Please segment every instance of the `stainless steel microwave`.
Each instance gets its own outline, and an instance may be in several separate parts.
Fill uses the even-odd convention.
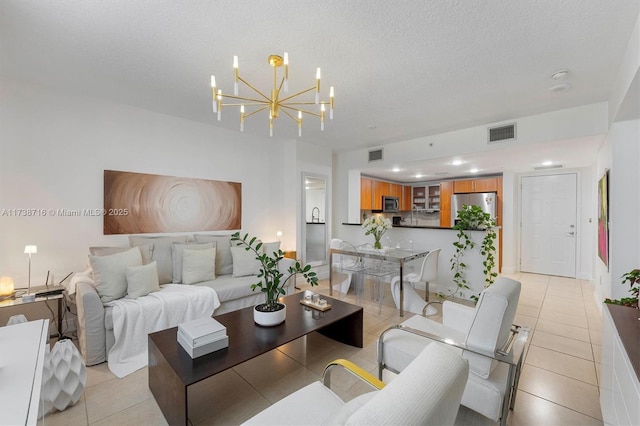
[[[399,212],[400,206],[400,202],[398,197],[387,196],[383,196],[382,199],[382,211],[386,213],[388,213]]]

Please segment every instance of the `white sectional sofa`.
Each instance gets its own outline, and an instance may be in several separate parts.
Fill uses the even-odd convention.
[[[248,252],[240,247],[231,247],[230,236],[194,235],[193,238],[186,236],[156,237],[130,236],[130,245],[140,247],[143,263],[156,262],[159,284],[191,282],[193,276],[182,278],[182,265],[185,249],[189,250],[188,255],[193,254],[191,250],[196,249],[215,248],[215,278],[183,285],[205,286],[214,289],[221,303],[219,307],[214,311],[215,315],[255,305],[264,301],[264,295],[258,291],[252,291],[251,284],[257,283],[258,264],[252,252]],[[77,325],[79,345],[86,365],[95,365],[106,361],[110,349],[114,344],[112,308],[104,303],[91,271],[86,271],[74,277],[75,300],[77,308]],[[131,248],[118,248],[92,247],[92,256],[109,255]],[[288,277],[288,268],[294,264],[293,260],[284,258],[280,263],[280,270]],[[265,243],[263,246],[268,254],[278,250],[279,243]],[[293,292],[295,276],[287,282],[285,289],[288,295]]]

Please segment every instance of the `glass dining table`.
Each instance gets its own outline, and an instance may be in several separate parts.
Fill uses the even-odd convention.
[[[343,247],[339,248],[331,248],[329,252],[329,265],[333,265],[333,254],[355,257],[359,262],[364,259],[371,259],[383,261],[397,266],[400,279],[399,284],[399,312],[401,317],[404,317],[404,268],[407,263],[414,260],[426,257],[429,251],[416,251],[398,248],[391,248],[375,249],[371,247],[350,247],[348,248]],[[329,281],[329,294],[333,295],[333,268],[330,266]],[[367,268],[363,267],[359,272],[367,274]]]

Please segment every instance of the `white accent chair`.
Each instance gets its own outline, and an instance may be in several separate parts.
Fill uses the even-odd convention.
[[[327,366],[323,375],[323,382],[315,382],[299,390],[270,406],[247,421],[244,425],[344,425],[453,425],[456,418],[468,374],[468,362],[456,354],[454,350],[437,345],[428,345],[400,375],[386,385],[362,369],[345,360],[337,360]],[[346,403],[330,389],[331,370],[336,366],[346,367],[348,371],[378,390],[360,395]]]
[[[481,294],[475,308],[445,301],[442,308],[443,313],[442,324],[420,316],[415,316],[396,326],[391,327],[383,332],[378,341],[379,378],[385,368],[394,372],[402,372],[421,351],[433,341],[455,347],[463,357],[469,360],[469,379],[462,398],[463,405],[505,426],[509,409],[513,409],[521,367],[524,348],[528,338],[529,330],[512,324],[518,304],[521,286],[520,282],[500,276],[494,284],[484,290]]]
[[[421,270],[419,274],[411,273],[406,275],[403,280],[403,283],[410,283],[412,288],[405,286],[404,291],[404,311],[421,314],[428,304],[429,298],[429,283],[436,279],[438,271],[438,260],[441,249],[438,248],[430,251],[424,259],[422,265]],[[400,276],[395,276],[391,281],[391,293],[396,306],[399,310],[399,298],[400,291],[399,286]],[[424,302],[415,291],[415,287],[417,282],[425,282],[426,289],[425,298]],[[426,315],[432,315],[438,312],[432,306],[428,306],[425,312]]]

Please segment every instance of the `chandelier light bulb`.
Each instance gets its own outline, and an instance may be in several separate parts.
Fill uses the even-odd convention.
[[[289,63],[288,54],[287,52],[284,52],[284,60],[283,58],[285,68],[284,85],[284,91],[287,92],[288,92],[288,67]]]

